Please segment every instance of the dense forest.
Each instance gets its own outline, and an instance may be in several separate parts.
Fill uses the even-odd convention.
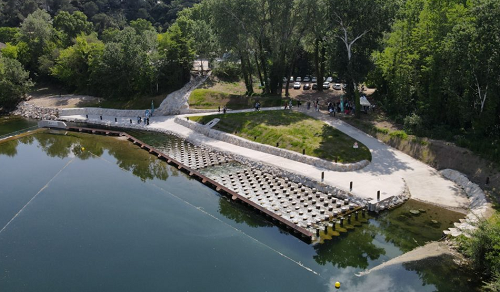
[[[141,2],[144,7],[146,19],[139,18],[129,21],[128,17],[137,17],[134,13],[143,9],[132,5],[137,1],[94,1],[45,1],[41,4],[34,1],[4,1],[0,7],[3,14],[1,20],[6,24],[20,24],[16,26],[0,26],[0,42],[6,44],[0,52],[0,109],[12,109],[22,96],[31,89],[33,81],[51,84],[61,84],[72,91],[114,99],[126,100],[140,96],[149,96],[179,88],[190,79],[190,71],[194,53],[188,33],[174,20],[163,15],[157,19],[150,15],[158,5],[181,8],[191,2],[174,2],[167,4],[158,1],[154,6]],[[89,3],[99,6],[91,21],[87,15],[77,9],[85,9]],[[103,22],[99,21],[99,14],[109,19]]]
[[[258,0],[239,1],[235,0],[207,0],[179,13],[180,17],[190,19],[194,49],[200,55],[210,59],[223,52],[230,52],[247,87],[247,93],[252,95],[254,79],[258,79],[267,94],[281,94],[285,76],[315,75],[320,81],[325,76],[335,76],[347,83],[347,97],[359,103],[358,85],[364,83],[377,88],[375,99],[379,106],[410,133],[434,138],[450,140],[474,150],[495,161],[500,161],[500,45],[500,0],[456,0],[438,1],[432,0],[374,1],[352,0],[280,0],[276,1]],[[218,66],[217,71],[226,70],[228,76],[235,74],[235,66]]]
[[[130,21],[138,19],[144,19],[149,21],[160,31],[164,31],[169,25],[175,21],[177,13],[186,7],[190,7],[195,3],[200,2],[200,0],[175,0],[171,1],[167,0],[110,0],[0,0],[0,26],[16,27],[20,25],[28,15],[39,9],[44,9],[53,17],[61,11],[66,11],[72,13],[78,11],[83,12],[94,25],[97,31],[101,32],[108,28],[124,28]]]

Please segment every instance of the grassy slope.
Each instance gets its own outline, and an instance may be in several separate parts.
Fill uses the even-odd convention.
[[[302,149],[306,149],[306,154],[324,159],[333,161],[338,157],[338,162],[349,163],[356,162],[364,159],[371,160],[371,155],[367,147],[358,142],[359,149],[352,149],[355,140],[320,121],[300,113],[287,111],[270,111],[266,112],[255,112],[231,114],[200,117],[192,117],[189,119],[204,123],[206,123],[215,118],[220,118],[221,120],[215,127],[215,129],[230,133],[235,133],[239,136],[260,143],[275,146],[279,142],[279,147],[297,152],[302,153]]]
[[[215,108],[226,106],[230,109],[245,109],[252,108],[257,100],[260,102],[262,106],[266,107],[279,106],[281,102],[281,98],[276,96],[259,96],[258,94],[253,96],[246,96],[245,93],[246,89],[243,82],[224,82],[211,77],[198,89],[194,90],[189,98],[189,104],[190,108],[199,109],[217,109]],[[259,88],[254,86],[254,92],[260,92]]]

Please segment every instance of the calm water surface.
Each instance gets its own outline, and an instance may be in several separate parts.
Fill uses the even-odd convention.
[[[0,291],[297,291],[334,291],[333,282],[342,282],[341,291],[474,291],[468,277],[446,258],[393,266],[359,277],[354,274],[391,259],[427,241],[441,238],[441,231],[461,215],[415,202],[373,218],[366,224],[321,245],[309,245],[280,229],[248,208],[232,202],[211,189],[128,142],[117,138],[71,133],[47,131],[0,144],[0,283]],[[147,143],[159,146],[171,137],[157,134],[134,132]],[[418,217],[409,215],[409,208],[427,211]]]
[[[26,129],[37,125],[37,122],[34,120],[30,120],[17,116],[0,116],[0,137],[7,134],[18,131]]]

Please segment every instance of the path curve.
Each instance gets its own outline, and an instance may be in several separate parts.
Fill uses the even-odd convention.
[[[168,130],[192,141],[205,144],[218,150],[236,154],[265,164],[269,164],[299,175],[305,176],[315,180],[320,180],[321,172],[325,172],[325,183],[339,188],[348,191],[350,182],[353,182],[353,195],[369,200],[376,200],[376,192],[381,190],[381,199],[399,195],[405,190],[405,180],[412,198],[441,206],[465,211],[469,202],[461,189],[454,183],[444,178],[433,168],[381,142],[367,134],[337,119],[321,113],[300,110],[325,122],[366,145],[372,153],[372,161],[369,166],[357,171],[349,172],[337,172],[327,170],[281,157],[245,148],[210,138],[174,122],[175,116],[156,116],[152,118],[147,130],[160,131]],[[98,116],[89,116],[88,120],[82,115],[65,116],[60,119],[74,121],[83,121],[100,124],[105,123],[111,126],[130,127],[129,118],[120,118],[115,122],[113,117],[104,116],[101,122]],[[229,112],[244,112],[252,110],[237,110]],[[278,108],[264,109],[262,110],[278,110]],[[213,113],[204,113],[204,115],[217,114]],[[137,125],[133,125],[135,129]]]

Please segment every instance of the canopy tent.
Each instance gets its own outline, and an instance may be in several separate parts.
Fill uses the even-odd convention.
[[[360,99],[360,105],[363,106],[367,106],[367,107],[371,106],[371,103],[367,100],[366,96],[361,96]]]

